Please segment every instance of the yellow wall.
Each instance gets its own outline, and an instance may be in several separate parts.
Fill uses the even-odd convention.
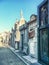
[[[20,26],[21,26],[26,23],[25,22],[24,18],[21,18],[19,22],[20,23],[16,22],[17,26],[16,37],[16,41],[20,41],[20,31],[19,30]]]

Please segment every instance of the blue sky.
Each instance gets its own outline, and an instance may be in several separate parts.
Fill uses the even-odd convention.
[[[0,32],[6,31],[7,30],[11,30],[14,25],[14,24],[16,21],[17,18],[19,21],[20,17],[20,10],[22,9],[23,10],[23,14],[26,21],[28,22],[30,18],[30,15],[33,14],[37,14],[37,6],[44,0],[0,0]]]

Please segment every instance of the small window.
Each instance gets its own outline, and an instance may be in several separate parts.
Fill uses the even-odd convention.
[[[31,27],[30,30],[31,32],[33,29],[33,27]]]

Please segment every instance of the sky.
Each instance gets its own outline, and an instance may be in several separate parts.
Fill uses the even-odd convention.
[[[11,31],[11,30],[14,25],[16,21],[16,19],[20,20],[20,12],[22,8],[23,14],[23,15],[26,21],[28,22],[30,19],[31,14],[36,14],[37,16],[37,6],[44,0],[0,0],[0,33],[6,31]]]

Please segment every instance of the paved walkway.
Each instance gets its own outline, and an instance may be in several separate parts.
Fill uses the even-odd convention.
[[[12,52],[9,48],[5,47],[0,47],[0,65],[26,65],[21,59]]]
[[[38,63],[37,60],[38,59],[32,58],[30,56],[26,56],[26,55],[19,52],[19,50],[17,50],[13,49],[15,48],[9,47],[21,60],[27,64],[25,65],[42,65]]]

